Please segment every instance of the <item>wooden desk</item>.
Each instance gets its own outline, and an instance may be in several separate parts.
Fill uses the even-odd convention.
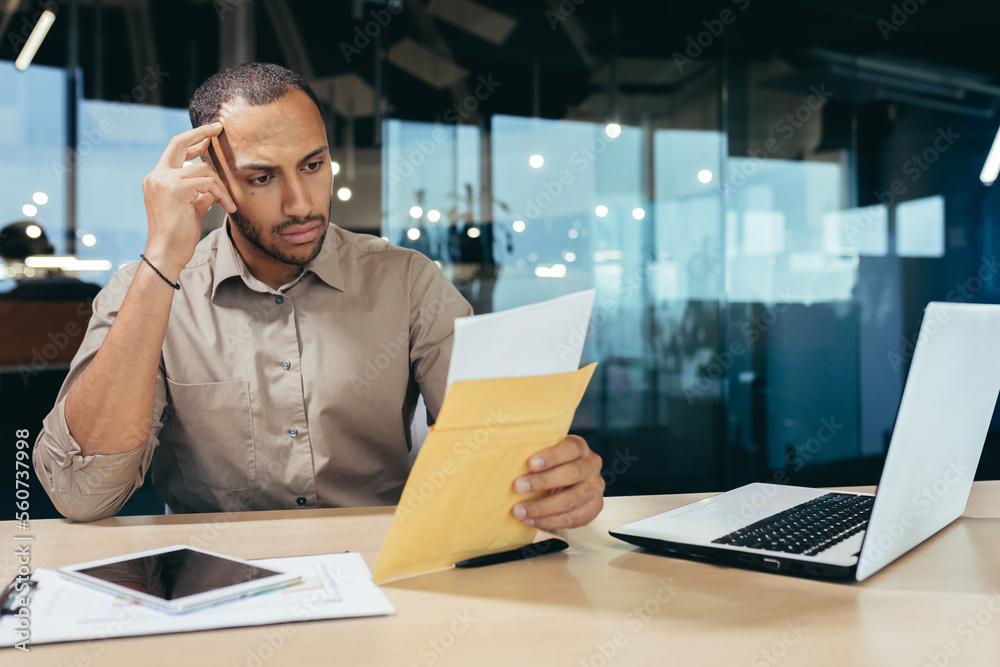
[[[437,573],[384,587],[399,612],[391,617],[327,621],[188,634],[33,647],[29,654],[8,650],[1,652],[4,665],[199,665],[260,667],[264,665],[558,665],[603,667],[607,665],[876,665],[995,665],[1000,663],[1000,482],[977,482],[965,516],[864,584],[825,583],[670,559],[639,551],[608,536],[607,529],[705,496],[612,497],[593,525],[569,532],[573,552],[479,569]],[[249,559],[356,550],[373,566],[391,518],[390,508],[261,512],[232,515],[184,515],[112,518],[90,524],[70,524],[59,520],[33,521],[33,567],[51,567],[177,543],[191,543]],[[0,562],[0,575],[9,581],[16,565],[8,545]],[[0,541],[12,546],[13,522],[0,522]]]

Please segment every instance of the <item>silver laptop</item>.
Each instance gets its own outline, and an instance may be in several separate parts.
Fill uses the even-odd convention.
[[[866,579],[952,522],[964,512],[1000,388],[1000,306],[931,302],[925,312],[877,493],[873,495],[756,483],[611,530],[612,536],[665,555],[808,577]]]

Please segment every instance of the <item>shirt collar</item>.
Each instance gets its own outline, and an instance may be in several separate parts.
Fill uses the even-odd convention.
[[[211,297],[214,302],[219,285],[231,278],[240,277],[249,289],[260,292],[272,291],[269,287],[254,277],[238,252],[229,234],[229,217],[220,231]],[[327,285],[344,292],[344,283],[339,260],[340,230],[336,225],[330,223],[321,251],[305,268],[300,276],[290,284],[295,284],[305,277],[306,272],[312,272]]]

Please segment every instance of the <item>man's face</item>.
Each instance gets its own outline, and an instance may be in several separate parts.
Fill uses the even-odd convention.
[[[279,264],[301,266],[315,258],[321,249],[330,218],[333,179],[324,123],[317,108],[304,92],[291,90],[277,100],[265,106],[251,106],[238,99],[225,104],[219,109],[224,131],[217,139],[213,139],[214,161],[237,206],[237,212],[229,215],[234,225],[231,231],[240,250],[251,269],[262,264],[274,267]],[[248,243],[240,243],[236,236],[242,236]]]

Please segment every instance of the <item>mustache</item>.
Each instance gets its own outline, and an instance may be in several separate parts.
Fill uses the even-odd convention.
[[[275,226],[272,230],[276,233],[280,233],[285,230],[292,227],[305,225],[312,222],[326,222],[328,217],[321,214],[313,215],[305,218],[291,218],[284,221]]]

